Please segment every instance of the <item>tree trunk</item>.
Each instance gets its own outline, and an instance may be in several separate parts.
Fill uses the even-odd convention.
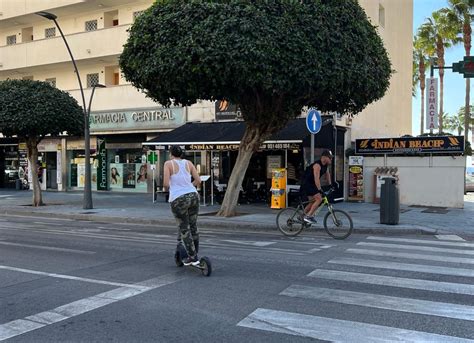
[[[36,207],[43,206],[42,197],[39,181],[38,174],[37,166],[38,158],[38,153],[37,144],[40,142],[34,138],[29,138],[26,140],[28,155],[28,160],[30,165],[31,171],[33,191],[33,201],[32,205]]]
[[[253,152],[257,150],[260,146],[271,133],[271,128],[264,128],[263,131],[260,127],[249,124],[248,123],[246,129],[240,144],[238,156],[230,177],[225,195],[220,209],[217,216],[227,217],[236,216],[236,208],[238,201],[240,189]]]
[[[444,95],[444,69],[443,69],[445,64],[444,57],[444,47],[442,39],[438,35],[437,46],[438,66],[440,67],[439,71],[440,83],[440,90],[439,113],[439,133],[443,133],[443,118],[442,114],[444,113],[444,103],[443,99]]]

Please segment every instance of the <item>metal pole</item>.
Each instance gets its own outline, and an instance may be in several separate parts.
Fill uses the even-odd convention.
[[[155,201],[156,192],[155,189],[155,171],[154,167],[156,166],[153,166],[152,173],[152,194],[153,200],[152,202],[154,205]]]
[[[433,78],[434,76],[434,70],[433,63],[434,65],[434,61],[432,58],[430,66],[430,77]],[[433,135],[433,130],[434,129],[430,128],[430,135]]]
[[[85,150],[85,183],[84,188],[83,209],[92,209],[93,207],[91,187],[91,180],[90,157],[90,143],[89,122],[89,118],[88,113],[86,107],[86,103],[82,83],[78,69],[70,48],[64,35],[56,19],[52,19],[58,29],[65,44],[73,64],[78,81],[80,89],[83,104],[84,120],[84,128]]]
[[[334,169],[332,175],[335,183],[337,183],[336,177],[337,163],[337,134],[336,117],[336,113],[334,113],[333,117],[333,121],[334,139],[334,159],[333,157]]]
[[[285,171],[286,169],[285,176],[286,180],[285,185],[286,183],[285,196],[286,194],[285,204],[286,206],[284,207],[288,207],[288,151],[289,150],[285,149]]]
[[[314,163],[315,155],[314,157],[315,140],[315,135],[313,134],[311,134],[311,153],[310,162],[311,164]]]
[[[210,154],[210,159],[211,165],[210,163],[211,169],[210,167],[211,173],[211,206],[215,205],[214,204],[214,194],[213,190],[214,186],[214,171],[213,156],[213,152],[211,149]]]

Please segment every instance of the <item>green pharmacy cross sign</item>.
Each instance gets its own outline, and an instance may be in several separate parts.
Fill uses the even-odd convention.
[[[460,73],[464,75],[464,78],[470,78],[474,77],[474,56],[465,56],[463,60],[455,63],[453,63],[452,68],[454,72],[456,72]]]
[[[157,155],[153,150],[148,156],[148,160],[150,164],[155,164],[157,160]]]

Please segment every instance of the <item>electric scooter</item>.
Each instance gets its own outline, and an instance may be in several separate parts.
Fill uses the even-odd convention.
[[[189,265],[185,267],[191,267],[193,268],[201,271],[202,275],[206,276],[210,276],[212,272],[212,268],[210,260],[208,257],[205,256],[200,258],[199,263],[200,264],[194,265]],[[186,250],[182,241],[179,241],[177,245],[174,257],[175,258],[175,262],[177,267],[183,267],[184,265],[183,260],[188,257],[188,254]]]

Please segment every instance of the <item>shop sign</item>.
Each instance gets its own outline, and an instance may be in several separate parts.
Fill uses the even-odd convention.
[[[108,131],[141,130],[149,130],[165,128],[174,128],[184,124],[185,120],[184,112],[182,107],[177,107],[173,108],[153,108],[127,111],[105,112],[96,112],[91,114],[90,119],[90,126],[91,132]]]
[[[438,128],[438,78],[426,78],[426,88],[427,92],[426,101],[426,114],[425,121],[427,130],[433,130]]]
[[[387,154],[402,154],[425,153],[429,154],[434,153],[455,154],[464,153],[464,136],[443,136],[441,137],[429,137],[407,138],[393,138],[371,139],[360,139],[356,140],[356,154],[368,155]]]
[[[97,153],[98,157],[97,176],[97,190],[108,190],[107,166],[107,157],[106,142],[104,138],[97,138]]]
[[[238,105],[233,104],[226,100],[220,100],[215,102],[215,117],[216,121],[229,120],[241,120],[243,119],[241,111]]]
[[[184,146],[185,150],[190,151],[210,150],[217,151],[226,151],[239,150],[240,144],[192,144]],[[259,146],[259,150],[301,150],[301,145],[296,143],[265,143]]]

